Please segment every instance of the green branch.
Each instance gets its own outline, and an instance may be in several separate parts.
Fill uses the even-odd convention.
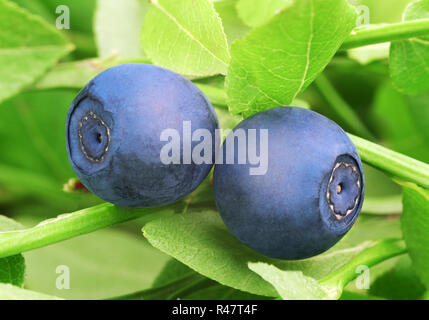
[[[61,215],[56,218],[47,220],[39,224],[34,227],[22,230],[6,232],[0,232],[0,258],[9,256],[35,249],[59,242],[73,237],[88,233],[117,224],[152,214],[158,217],[162,214],[171,214],[183,207],[183,202],[178,203],[165,207],[154,208],[134,209],[118,207],[110,203],[106,203],[71,213]]]
[[[424,19],[420,20],[416,20],[398,23],[382,25],[376,25],[365,28],[354,30],[342,45],[341,49],[345,50],[369,45],[399,40],[403,40],[423,36],[429,34],[429,19]]]
[[[386,148],[353,135],[349,134],[352,140],[355,144],[358,150],[362,161],[392,176],[414,183],[423,187],[429,189],[429,165],[409,157]]]
[[[351,261],[319,281],[319,283],[326,289],[324,290],[332,291],[332,297],[330,294],[330,298],[338,298],[341,293],[343,288],[350,282],[360,275],[357,272],[357,268],[361,266],[371,267],[386,260],[402,254],[406,253],[405,243],[399,239],[384,239],[373,243],[374,245],[363,251],[351,260]]]

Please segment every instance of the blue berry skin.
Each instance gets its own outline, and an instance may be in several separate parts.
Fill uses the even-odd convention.
[[[249,175],[249,169],[252,165],[237,164],[237,153],[235,153],[235,164],[216,164],[214,172],[214,193],[217,207],[226,225],[239,240],[256,251],[270,257],[289,260],[305,259],[322,253],[339,241],[353,225],[361,209],[364,195],[364,177],[361,161],[355,146],[346,134],[338,125],[321,115],[307,109],[292,107],[277,107],[254,115],[241,122],[233,131],[239,129],[268,129],[268,168],[265,175]],[[256,142],[259,146],[259,132]],[[222,152],[226,152],[224,143]]]
[[[74,100],[68,112],[66,123],[66,137],[69,160],[78,177],[89,190],[104,200],[124,207],[151,207],[165,205],[179,200],[197,188],[211,170],[213,164],[182,164],[162,164],[160,157],[161,150],[168,142],[159,140],[163,129],[175,129],[183,138],[183,121],[191,121],[192,131],[199,129],[208,129],[215,138],[215,131],[219,126],[215,111],[203,93],[187,79],[171,71],[152,65],[130,63],[113,67],[103,72],[90,81]],[[192,148],[200,142],[192,141]],[[181,143],[181,154],[183,158],[183,144]],[[213,142],[213,160],[215,147]]]

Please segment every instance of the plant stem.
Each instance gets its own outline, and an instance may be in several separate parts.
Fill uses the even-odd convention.
[[[162,214],[171,214],[183,206],[182,202],[177,203],[166,207],[154,208],[134,209],[118,207],[110,203],[106,203],[71,213],[61,215],[56,218],[47,220],[39,224],[34,227],[22,230],[6,232],[0,232],[0,258],[9,256],[35,249],[55,243],[77,236],[98,230],[103,228],[134,219],[139,218],[145,215],[154,214],[157,218]]]
[[[348,104],[338,93],[332,85],[327,77],[323,73],[316,79],[315,84],[319,90],[319,91],[329,104],[338,116],[349,126],[352,131],[361,136],[369,139],[373,137],[371,133],[360,119],[352,108]]]
[[[324,278],[319,280],[319,283],[327,289],[332,288],[336,296],[331,298],[338,298],[338,294],[340,295],[345,286],[359,275],[357,272],[357,268],[361,266],[370,267],[393,257],[406,253],[406,248],[403,240],[397,239],[384,239],[374,243],[374,245],[364,250],[349,262]]]
[[[417,184],[425,188],[429,189],[429,165],[404,155],[391,150],[353,135],[349,134],[350,137],[355,144],[358,150],[362,161],[388,174]]]
[[[429,19],[408,21],[399,23],[380,25],[375,25],[370,27],[354,30],[342,45],[341,49],[345,50],[370,45],[380,43],[389,42],[397,40],[402,40],[427,35],[429,34]]]

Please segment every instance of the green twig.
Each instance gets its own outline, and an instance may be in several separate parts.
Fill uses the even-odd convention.
[[[9,256],[46,246],[52,244],[77,236],[95,231],[110,226],[141,217],[145,215],[154,214],[157,218],[162,214],[172,214],[178,209],[183,207],[183,203],[181,202],[165,207],[137,209],[133,209],[118,207],[110,203],[106,203],[71,213],[61,215],[56,218],[47,220],[34,227],[22,230],[6,232],[0,232],[0,258]]]
[[[352,131],[361,136],[369,139],[373,137],[371,133],[360,119],[352,108],[348,104],[338,93],[324,74],[322,74],[316,79],[315,84],[319,90],[319,91],[342,121],[348,125]]]
[[[422,19],[420,20],[416,20],[398,23],[381,25],[376,25],[365,28],[354,30],[342,45],[341,49],[345,50],[369,45],[407,39],[427,35],[429,34],[429,19]]]
[[[344,287],[359,275],[357,272],[358,267],[363,266],[370,268],[371,267],[386,260],[402,254],[406,253],[406,248],[403,240],[397,239],[384,239],[374,243],[372,246],[364,250],[349,262],[319,281],[320,284],[328,290],[332,289],[332,294],[331,298],[339,298]]]
[[[386,148],[353,135],[349,134],[352,140],[355,144],[359,152],[362,161],[392,176],[414,183],[423,187],[429,189],[429,165],[409,157]]]

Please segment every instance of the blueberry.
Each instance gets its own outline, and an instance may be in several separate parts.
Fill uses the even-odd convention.
[[[347,135],[338,125],[321,115],[307,109],[292,107],[278,107],[259,113],[244,120],[229,135],[243,129],[248,139],[251,129],[268,129],[268,146],[266,150],[268,163],[266,173],[258,175],[251,175],[249,169],[253,167],[248,161],[244,164],[238,164],[238,152],[234,152],[234,162],[225,163],[226,143],[223,144],[223,164],[216,163],[214,173],[214,193],[217,207],[226,225],[234,235],[246,245],[263,254],[270,257],[290,260],[308,258],[324,252],[340,240],[351,227],[357,218],[362,206],[364,193],[364,179],[361,161],[354,145]],[[261,134],[255,140],[260,153],[265,151],[260,145]],[[248,142],[247,156],[252,145]]]
[[[66,133],[67,147],[70,163],[83,184],[91,191],[106,201],[122,206],[133,207],[150,207],[164,205],[177,201],[193,191],[206,177],[213,166],[215,144],[213,143],[213,160],[199,164],[193,162],[167,163],[161,161],[161,151],[168,141],[161,141],[161,134],[166,129],[174,129],[183,137],[183,123],[189,123],[192,135],[197,129],[206,129],[215,137],[215,131],[218,127],[218,121],[214,109],[200,90],[187,79],[171,71],[152,65],[132,63],[117,66],[106,70],[90,81],[74,100],[69,110],[66,122]],[[184,140],[180,145],[180,156],[183,157]],[[188,141],[192,149],[200,142]]]

